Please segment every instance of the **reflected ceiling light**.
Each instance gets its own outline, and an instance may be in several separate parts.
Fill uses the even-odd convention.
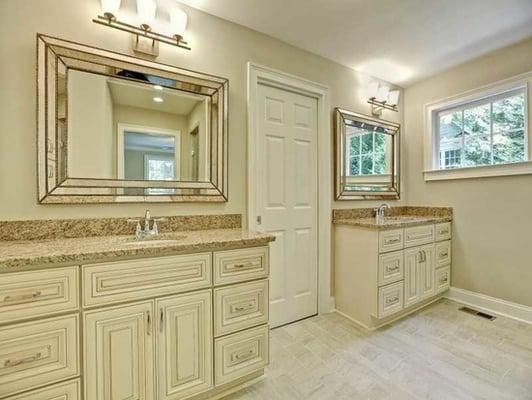
[[[162,97],[156,96],[157,97],[153,97],[153,101],[158,103],[162,103],[164,101]]]
[[[157,4],[155,0],[136,0],[138,19],[140,25],[134,25],[130,23],[118,20],[118,15],[120,8],[121,0],[101,0],[101,7],[102,15],[98,15],[93,22],[106,26],[131,33],[135,35],[133,43],[133,50],[142,53],[152,56],[158,56],[159,52],[158,47],[159,42],[173,45],[185,49],[190,50],[188,43],[183,38],[186,28],[188,18],[186,13],[182,10],[176,7],[169,10],[170,20],[169,28],[164,30],[170,32],[169,35],[156,32],[153,29],[155,25],[155,19],[157,12]]]
[[[381,85],[377,82],[370,82],[367,87],[368,97],[368,103],[372,105],[372,114],[376,116],[382,115],[383,108],[384,109],[398,112],[397,104],[398,105],[400,94],[400,90],[391,90],[387,85]]]
[[[152,87],[156,90],[163,90],[163,87],[160,85],[155,85]]]

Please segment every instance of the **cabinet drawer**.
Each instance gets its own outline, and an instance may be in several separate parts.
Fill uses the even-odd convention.
[[[435,225],[435,229],[436,241],[438,241],[447,240],[451,238],[451,224],[450,222],[447,222],[443,223],[437,224]]]
[[[378,293],[378,318],[382,318],[393,314],[403,309],[403,281],[395,283],[379,288]]]
[[[381,286],[396,282],[403,279],[404,275],[404,255],[402,250],[397,252],[383,254],[379,256],[378,279],[378,285]]]
[[[436,267],[446,266],[447,265],[451,263],[451,241],[446,241],[444,242],[436,243]]]
[[[262,326],[220,338],[215,339],[215,384],[218,386],[227,383],[264,368],[269,363],[269,330],[268,326]]]
[[[18,396],[10,397],[5,400],[81,400],[80,391],[80,384],[79,379],[51,386],[45,388],[29,392]]]
[[[148,297],[180,292],[211,286],[211,253],[197,254],[134,260],[110,263],[83,266],[83,303],[86,307],[91,306],[140,299]]]
[[[444,292],[450,288],[450,277],[451,279],[450,272],[450,266],[445,266],[447,267],[443,267],[436,269],[435,274],[435,291],[436,293],[440,293]]]
[[[269,303],[268,288],[268,280],[261,281],[230,286],[228,287],[214,289],[215,318],[215,336],[223,335],[254,326],[260,325],[268,322],[268,307]]]
[[[214,284],[223,284],[249,280],[267,277],[269,273],[268,246],[267,247],[254,248],[216,252],[214,254]]]
[[[422,226],[417,226],[409,228],[405,228],[405,232],[404,233],[405,237],[404,242],[406,247],[412,247],[430,243],[434,241],[434,225],[424,225]]]
[[[35,322],[19,324],[0,329],[0,397],[9,395],[76,376],[79,372],[78,347],[79,334],[77,314],[58,318],[52,318]]]
[[[386,252],[394,251],[402,249],[404,245],[404,233],[402,229],[394,230],[383,231],[379,233],[379,250],[381,253]]]
[[[11,322],[51,314],[78,310],[79,305],[78,298],[78,267],[70,267],[43,271],[34,271],[15,273],[0,274],[0,323]]]

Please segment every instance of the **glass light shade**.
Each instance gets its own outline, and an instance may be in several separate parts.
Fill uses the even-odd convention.
[[[107,13],[117,16],[120,8],[121,2],[121,0],[101,0],[101,6],[102,14],[106,14]]]
[[[400,93],[400,91],[398,90],[394,90],[389,92],[388,97],[387,103],[391,105],[397,105],[399,101]]]
[[[376,99],[381,102],[386,101],[388,100],[389,88],[386,86],[380,86],[377,94]]]
[[[368,98],[376,98],[378,93],[379,86],[378,82],[372,82],[367,86]]]
[[[140,23],[148,25],[152,25],[155,19],[157,7],[155,0],[137,0],[137,11]]]
[[[170,11],[170,18],[172,34],[177,36],[183,37],[186,29],[188,17],[186,13],[182,9],[177,8]]]

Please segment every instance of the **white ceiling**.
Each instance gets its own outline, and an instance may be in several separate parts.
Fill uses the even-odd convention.
[[[185,4],[274,37],[357,70],[402,86],[407,86],[421,79],[489,52],[532,36],[532,0],[180,0]]]

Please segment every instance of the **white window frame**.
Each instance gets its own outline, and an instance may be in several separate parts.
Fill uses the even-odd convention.
[[[532,153],[530,135],[531,130],[530,123],[530,106],[529,99],[531,95],[532,70],[526,73],[445,99],[425,105],[424,166],[424,181],[431,181],[513,175],[532,174],[532,161],[529,157]],[[524,121],[525,147],[525,161],[508,164],[485,165],[447,169],[440,169],[440,160],[437,118],[438,113],[485,103],[488,98],[494,98],[500,95],[503,99],[507,93],[524,88],[525,94],[525,117]]]

